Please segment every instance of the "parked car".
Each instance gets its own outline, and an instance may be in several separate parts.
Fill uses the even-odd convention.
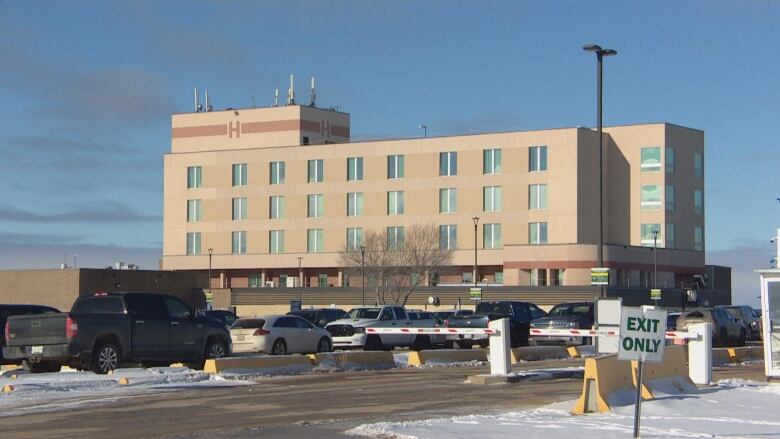
[[[330,334],[324,329],[316,326],[302,317],[291,315],[271,315],[267,316],[239,318],[230,330],[234,352],[261,352],[273,355],[283,355],[291,353],[304,353],[331,352],[333,345]]]
[[[682,313],[678,318],[676,326],[678,330],[684,330],[687,323],[694,322],[709,322],[712,326],[712,338],[714,346],[719,346],[744,345],[747,335],[744,325],[740,322],[730,313],[724,309],[719,307],[703,308]]]
[[[287,315],[295,315],[303,318],[317,326],[323,328],[330,322],[343,318],[346,314],[345,310],[334,308],[321,308],[319,309],[308,309],[288,312]]]
[[[676,331],[677,329],[677,320],[680,316],[682,312],[668,312],[667,315],[667,331]]]
[[[510,319],[510,342],[512,347],[528,345],[530,322],[534,319],[546,316],[545,312],[532,303],[516,301],[485,301],[477,304],[473,315],[465,316],[452,316],[446,320],[446,326],[452,328],[487,328],[489,321],[506,318]],[[470,348],[477,344],[484,347],[488,346],[488,335],[464,335],[448,335],[448,340],[454,341],[460,348]]]
[[[439,311],[433,312],[434,319],[437,326],[444,326],[447,319],[455,315],[460,316],[468,316],[473,315],[474,311],[469,309],[454,309],[447,311]]]
[[[0,304],[0,327],[5,328],[7,320],[10,316],[23,315],[33,315],[51,313],[59,313],[60,311],[51,307],[39,305]],[[16,362],[4,359],[2,352],[2,348],[6,345],[5,337],[0,337],[0,364],[12,364]]]
[[[174,296],[154,293],[100,293],[93,296],[78,297],[69,313],[55,313],[27,316],[14,316],[9,318],[5,327],[7,344],[2,353],[8,359],[22,360],[32,372],[58,371],[62,364],[79,369],[89,369],[97,373],[104,374],[119,367],[124,362],[151,364],[169,364],[173,362],[182,362],[200,365],[206,358],[217,358],[229,355],[231,346],[229,332],[225,325],[213,319],[196,313],[186,303]]]
[[[395,347],[409,347],[415,350],[423,349],[430,345],[430,338],[427,334],[417,335],[412,333],[404,334],[367,334],[365,329],[369,327],[384,328],[413,328],[412,322],[404,308],[400,306],[388,305],[369,307],[360,307],[350,310],[344,318],[329,323],[325,328],[330,332],[335,347],[344,349],[355,348],[362,348],[366,350],[389,350]]]
[[[743,323],[747,332],[747,340],[759,340],[761,337],[761,329],[759,325],[760,318],[754,315],[754,311],[750,306],[744,305],[734,305],[730,306],[723,306],[722,308],[731,313],[736,318]]]
[[[437,326],[434,314],[430,312],[421,310],[408,310],[407,313],[412,322],[412,326],[415,328],[434,328]],[[428,334],[428,338],[430,347],[441,347],[452,348],[452,342],[447,340],[446,334]]]
[[[594,306],[593,302],[577,302],[575,303],[565,303],[554,306],[545,317],[537,318],[531,321],[530,328],[547,329],[591,329],[594,323]],[[531,345],[552,344],[585,344],[590,342],[591,337],[567,336],[532,336],[529,341]]]
[[[231,311],[227,310],[206,310],[201,312],[208,317],[214,318],[222,322],[229,327],[233,325],[238,318],[236,314]]]

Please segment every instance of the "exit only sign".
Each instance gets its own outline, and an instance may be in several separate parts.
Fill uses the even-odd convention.
[[[665,344],[665,338],[667,318],[667,311],[644,308],[623,307],[622,311],[618,355],[619,360],[634,360],[646,362],[662,362]]]

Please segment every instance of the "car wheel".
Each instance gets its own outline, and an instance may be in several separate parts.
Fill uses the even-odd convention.
[[[426,349],[430,347],[430,341],[429,337],[425,335],[416,336],[413,344],[410,348],[415,351],[420,351]]]
[[[326,337],[322,337],[324,338],[321,338],[318,344],[317,351],[318,353],[331,352],[333,350],[331,341]]]
[[[371,335],[367,337],[365,344],[364,350],[371,351],[377,351],[382,349],[382,344],[381,340],[378,335]]]
[[[286,342],[282,339],[277,339],[274,343],[272,347],[271,354],[274,355],[284,355],[287,353],[287,349]]]
[[[211,340],[208,344],[205,350],[205,359],[218,359],[227,356],[227,348],[224,342],[217,340]]]
[[[111,342],[100,345],[92,354],[90,370],[97,374],[105,374],[118,368],[119,362],[119,349]]]
[[[61,367],[59,363],[54,362],[42,361],[37,363],[33,363],[27,360],[23,360],[23,367],[32,373],[44,373],[59,372]]]
[[[469,341],[456,341],[455,344],[461,349],[470,349],[473,347],[473,343]]]

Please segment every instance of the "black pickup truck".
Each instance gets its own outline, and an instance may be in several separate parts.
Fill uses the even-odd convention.
[[[217,358],[229,355],[231,348],[229,330],[222,322],[196,313],[184,302],[174,296],[149,293],[100,293],[93,296],[83,296],[77,299],[69,313],[60,313],[9,317],[5,327],[6,346],[3,350],[3,356],[8,359],[22,360],[32,372],[58,371],[61,365],[67,365],[81,370],[88,369],[101,374],[117,368],[123,362],[158,364],[181,362],[200,364],[207,358]]]
[[[530,321],[536,318],[547,316],[545,312],[532,303],[516,301],[485,301],[477,304],[473,315],[454,315],[445,321],[446,326],[452,328],[487,328],[489,321],[508,318],[510,322],[510,339],[511,347],[528,346]],[[469,348],[476,344],[486,348],[488,344],[488,337],[483,335],[447,335],[448,340],[453,341],[461,348]]]

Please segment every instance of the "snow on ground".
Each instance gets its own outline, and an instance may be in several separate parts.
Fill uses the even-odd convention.
[[[722,380],[715,386],[684,394],[659,394],[656,400],[642,402],[641,437],[747,437],[780,438],[780,385],[737,380]],[[521,436],[526,439],[557,437],[564,435],[574,437],[625,438],[633,434],[633,405],[619,406],[609,413],[578,416],[569,414],[574,401],[569,401],[531,410],[493,415],[477,415],[409,422],[366,424],[347,431],[348,435],[399,439],[418,438],[501,438]]]

